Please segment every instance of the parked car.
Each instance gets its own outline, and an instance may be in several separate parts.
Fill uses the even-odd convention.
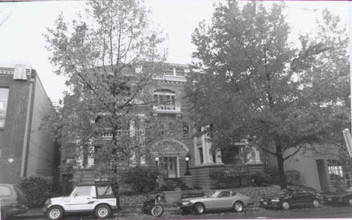
[[[110,216],[113,210],[117,210],[118,206],[116,197],[115,197],[111,186],[109,185],[95,186],[97,185],[91,185],[87,186],[79,186],[74,189],[68,197],[58,197],[49,199],[45,202],[45,206],[43,210],[44,213],[49,219],[54,220],[61,219],[64,215],[72,213],[92,213],[98,218],[106,218]]]
[[[321,197],[316,193],[309,191],[296,190],[288,189],[284,189],[279,192],[275,195],[270,197],[266,197],[262,198],[260,202],[260,206],[266,208],[278,208],[287,209],[285,210],[295,207],[313,207],[318,208],[320,205],[321,201]]]
[[[12,184],[0,184],[0,204],[1,210],[0,208],[1,214],[1,219],[6,219],[6,218],[14,215],[26,213],[28,209],[24,204],[24,193],[16,186]]]
[[[334,205],[348,205],[352,206],[352,186],[351,188],[337,192],[330,193],[326,193],[322,194],[323,198],[323,202],[327,204]]]
[[[182,211],[186,213],[193,211],[197,214],[202,214],[206,211],[213,210],[232,210],[236,212],[242,212],[244,209],[251,201],[249,197],[239,193],[229,190],[216,190],[212,195],[208,196],[193,198],[182,199],[178,204]]]

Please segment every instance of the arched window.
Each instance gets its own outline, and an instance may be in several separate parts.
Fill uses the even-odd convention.
[[[156,105],[168,106],[173,107],[176,105],[176,94],[174,91],[165,89],[161,89],[163,90],[158,90],[154,92],[154,101]]]

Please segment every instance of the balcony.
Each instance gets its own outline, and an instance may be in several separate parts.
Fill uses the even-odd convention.
[[[118,130],[117,133],[117,137],[118,139],[124,136],[133,137],[142,137],[144,133],[144,131],[142,130]],[[105,132],[101,134],[101,140],[111,140],[113,136],[113,133],[111,132]]]
[[[177,105],[159,105],[153,106],[153,111],[157,113],[181,113],[181,105],[179,104],[175,104]]]

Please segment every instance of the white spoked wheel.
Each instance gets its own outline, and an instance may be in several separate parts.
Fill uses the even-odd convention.
[[[195,213],[199,215],[204,213],[205,212],[205,208],[203,204],[199,203],[196,203],[194,207],[195,209]]]
[[[110,207],[106,205],[100,205],[96,208],[95,212],[95,216],[98,218],[106,218],[110,215],[111,211]]]
[[[62,218],[63,216],[63,209],[61,207],[55,206],[53,207],[52,207],[48,210],[48,214],[47,215],[49,219],[54,220],[58,220]]]
[[[151,211],[151,214],[156,217],[159,217],[163,214],[164,210],[162,206],[158,205],[157,205],[153,207]]]
[[[236,212],[242,212],[244,207],[242,202],[238,202],[238,201],[234,203],[233,206],[233,210]]]
[[[282,203],[282,205],[283,209],[287,210],[290,209],[290,206],[289,202],[285,201]]]
[[[319,208],[320,206],[320,202],[317,200],[313,200],[313,204],[314,208]]]

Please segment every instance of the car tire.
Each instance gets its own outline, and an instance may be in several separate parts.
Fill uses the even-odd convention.
[[[243,212],[244,206],[244,204],[242,202],[238,201],[237,201],[233,204],[232,209],[234,212]]]
[[[290,209],[290,205],[288,201],[284,201],[282,204],[282,208],[285,210],[286,210]]]
[[[52,206],[54,207],[50,207],[47,212],[47,217],[51,220],[57,220],[61,219],[64,215],[64,211],[61,207],[57,206]]]
[[[196,203],[194,206],[194,208],[195,214],[199,215],[204,213],[205,212],[205,208],[203,204],[201,203]]]
[[[312,201],[314,202],[312,202],[313,204],[314,209],[315,208],[319,208],[320,206],[320,202],[316,199]]]
[[[95,208],[94,215],[98,218],[103,219],[109,217],[111,214],[111,208],[107,205],[99,205]]]
[[[163,207],[159,205],[155,205],[151,210],[151,215],[155,217],[159,217],[163,214],[164,210],[164,209]]]

